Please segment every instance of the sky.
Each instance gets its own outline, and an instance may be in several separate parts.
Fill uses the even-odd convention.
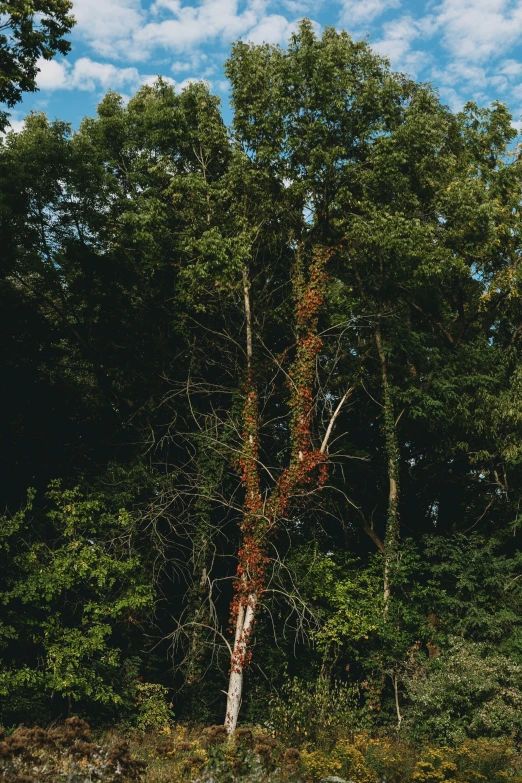
[[[517,128],[522,114],[522,0],[315,0],[152,0],[73,0],[77,23],[71,35],[72,49],[68,56],[40,62],[39,92],[28,96],[12,112],[12,127],[19,130],[26,114],[32,110],[45,111],[51,119],[60,118],[78,126],[83,116],[95,114],[97,104],[109,88],[129,99],[143,83],[152,83],[159,74],[180,89],[191,79],[204,79],[223,100],[225,118],[230,119],[228,104],[229,86],[222,70],[231,42],[239,39],[285,45],[300,19],[308,16],[320,31],[326,24],[347,30],[355,39],[366,38],[374,50],[388,57],[393,68],[434,86],[443,101],[456,111],[469,99],[485,106],[496,100],[504,101],[512,111]]]

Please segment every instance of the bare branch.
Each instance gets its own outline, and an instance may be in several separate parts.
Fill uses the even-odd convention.
[[[350,387],[345,393],[336,408],[331,417],[324,437],[320,449],[321,453],[325,453],[327,450],[328,444],[335,422],[341,411],[342,407],[345,402],[351,395],[355,387]]]

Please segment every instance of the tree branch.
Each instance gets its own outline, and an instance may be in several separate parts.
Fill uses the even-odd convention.
[[[355,387],[350,387],[345,393],[339,403],[332,415],[320,448],[321,453],[325,453],[327,449],[328,443],[336,420],[339,415],[343,405],[348,398],[349,398]]]

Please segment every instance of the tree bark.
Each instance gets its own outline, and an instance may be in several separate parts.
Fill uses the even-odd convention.
[[[381,368],[381,377],[383,393],[385,443],[389,484],[388,499],[387,522],[384,544],[384,572],[383,595],[386,609],[388,606],[391,593],[391,571],[398,554],[400,531],[399,502],[399,454],[396,422],[392,395],[389,382],[387,357],[384,350],[380,322],[380,318],[375,329],[375,337]]]
[[[256,594],[250,594],[246,607],[240,606],[236,624],[235,641],[230,673],[225,723],[229,735],[236,729],[242,696],[244,672],[245,664],[247,660],[249,643],[252,632],[257,602]]]
[[[231,656],[225,725],[228,732],[232,733],[236,728],[242,697],[244,670],[248,662],[249,643],[252,634],[256,610],[259,596],[253,586],[261,584],[258,573],[249,574],[248,555],[254,553],[259,560],[251,564],[254,571],[262,570],[262,554],[256,542],[256,516],[260,499],[260,484],[257,459],[258,439],[257,397],[252,373],[253,347],[252,313],[248,270],[245,265],[242,272],[246,331],[247,380],[246,389],[246,401],[243,413],[243,438],[244,442],[242,463],[243,477],[246,493],[242,528],[243,538],[238,573],[239,577],[237,587],[234,649]],[[246,555],[247,562],[243,564]]]
[[[394,691],[396,711],[397,717],[397,730],[400,731],[401,725],[403,718],[400,709],[399,695],[398,686],[398,679],[397,672],[393,672],[391,675]]]

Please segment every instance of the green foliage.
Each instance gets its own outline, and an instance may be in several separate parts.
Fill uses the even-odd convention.
[[[124,508],[114,512],[100,501],[87,499],[77,489],[63,490],[58,481],[49,486],[46,505],[37,505],[34,492],[30,492],[26,505],[14,515],[2,518],[0,547],[9,560],[1,578],[0,599],[4,607],[2,626],[2,655],[5,663],[0,679],[0,688],[4,718],[9,723],[31,715],[27,694],[37,692],[48,700],[50,715],[52,699],[67,698],[70,704],[86,705],[97,703],[110,713],[117,714],[129,706],[127,688],[133,685],[125,677],[126,634],[129,628],[145,619],[152,606],[153,594],[151,586],[144,577],[142,557],[134,548],[134,520]]]
[[[467,738],[511,738],[519,742],[522,735],[522,667],[505,656],[489,651],[485,645],[455,638],[451,645],[441,651],[439,655],[418,663],[411,671],[405,682],[409,705],[407,713],[407,724],[414,739],[449,744],[463,742]]]
[[[295,553],[292,565],[303,584],[309,599],[317,605],[323,621],[314,638],[327,659],[342,650],[343,657],[361,664],[369,676],[389,674],[396,663],[407,658],[410,649],[418,638],[430,638],[434,635],[427,618],[435,588],[425,582],[426,572],[421,554],[412,540],[402,542],[400,560],[394,569],[392,586],[396,594],[392,607],[386,613],[382,587],[383,553],[372,554],[366,562],[341,552],[324,554],[307,546]]]
[[[143,731],[168,731],[173,721],[174,716],[172,711],[167,702],[167,697],[168,689],[158,684],[143,682],[137,683],[137,699],[138,715],[136,723],[137,727]]]
[[[459,535],[446,538],[431,538],[426,540],[425,557],[430,563],[430,598],[431,610],[436,616],[436,636],[442,641],[449,636],[458,634],[469,640],[485,644],[487,649],[505,654],[517,663],[522,663],[521,611],[522,603],[522,586],[519,579],[522,554],[519,550],[512,551],[509,539],[488,538],[473,532],[470,536]]]
[[[333,744],[339,732],[345,733],[347,729],[354,731],[359,727],[361,718],[358,706],[358,690],[356,686],[340,682],[331,682],[322,676],[314,682],[308,682],[295,678],[285,683],[278,694],[271,698],[268,726],[287,745],[300,746],[312,743],[319,746]]]

